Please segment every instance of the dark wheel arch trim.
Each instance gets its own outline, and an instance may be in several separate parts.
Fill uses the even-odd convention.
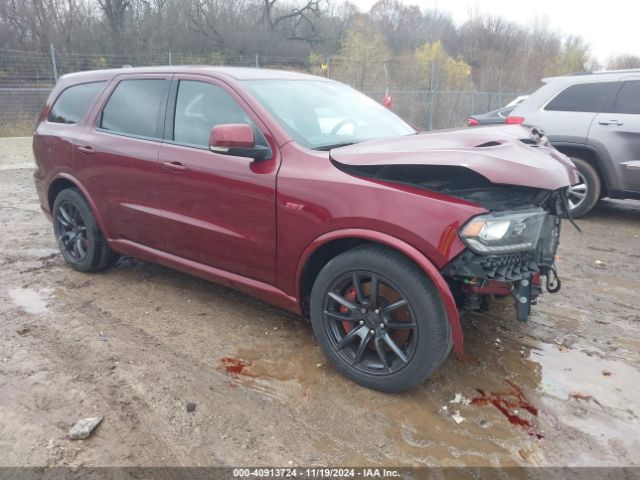
[[[615,190],[611,184],[610,178],[608,172],[604,166],[603,156],[597,148],[591,145],[566,142],[550,142],[560,152],[568,156],[574,156],[582,159],[591,164],[596,170],[602,182],[602,186],[601,197],[607,197],[610,191]]]
[[[337,239],[352,239],[384,245],[402,254],[417,265],[428,277],[436,287],[446,313],[447,319],[450,325],[453,342],[453,348],[458,358],[464,359],[464,349],[463,334],[459,314],[455,300],[447,282],[433,263],[417,249],[409,244],[395,237],[381,232],[364,229],[345,229],[326,233],[309,244],[304,251],[298,264],[296,275],[297,292],[300,292],[300,286],[302,285],[303,273],[308,261],[316,250],[327,243]],[[299,300],[303,301],[301,294]]]
[[[106,240],[110,243],[111,237],[107,229],[106,228],[99,211],[96,206],[94,201],[85,187],[74,177],[66,173],[60,173],[50,181],[47,190],[47,194],[49,211],[51,212],[57,193],[70,186],[77,188],[82,194],[89,205],[96,221]],[[61,181],[65,186],[59,189],[56,187]]]

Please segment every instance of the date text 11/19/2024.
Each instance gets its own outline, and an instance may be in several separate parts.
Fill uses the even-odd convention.
[[[310,468],[298,467],[291,467],[287,468],[239,468],[233,469],[233,478],[247,478],[251,477],[264,478],[291,478],[314,479],[321,478],[332,479],[355,478],[392,478],[401,476],[400,472],[396,469],[376,468],[330,468],[314,467]]]

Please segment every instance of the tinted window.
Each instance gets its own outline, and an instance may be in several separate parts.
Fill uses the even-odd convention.
[[[92,83],[80,84],[68,88],[61,93],[49,113],[48,120],[51,122],[72,124],[77,123],[82,119],[104,87],[106,82],[94,82]]]
[[[640,81],[632,81],[628,82],[625,82],[618,94],[616,102],[616,107],[615,109],[616,113],[635,114],[640,114]]]
[[[160,137],[156,133],[156,129],[160,107],[169,86],[170,81],[159,79],[143,80],[124,80],[119,83],[110,97],[102,113],[100,128],[120,133],[146,137]]]
[[[252,124],[250,119],[234,99],[225,91],[221,88],[211,84],[195,81],[180,81],[176,102],[174,129],[174,141],[178,143],[206,147],[209,143],[209,135],[212,127],[219,124],[240,123]],[[259,140],[259,133],[255,138]]]
[[[597,83],[579,84],[568,87],[558,95],[546,106],[545,110],[560,111],[587,112],[600,112],[611,93],[616,85],[616,82],[607,82],[605,83]]]

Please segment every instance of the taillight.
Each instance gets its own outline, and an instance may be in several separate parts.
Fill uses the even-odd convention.
[[[480,122],[476,119],[472,117],[469,117],[468,120],[468,126],[476,126],[480,124]]]
[[[506,119],[505,123],[508,124],[523,124],[525,120],[525,118],[520,116],[507,116]]]

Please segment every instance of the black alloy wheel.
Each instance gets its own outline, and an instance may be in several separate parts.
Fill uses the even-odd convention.
[[[55,199],[52,210],[54,233],[60,250],[66,262],[74,269],[83,272],[90,272],[102,270],[114,264],[120,256],[110,249],[96,221],[89,205],[80,191],[74,188],[68,188],[59,192]]]
[[[86,257],[89,243],[86,224],[78,208],[69,201],[64,201],[59,204],[55,214],[55,220],[59,234],[59,244],[61,249],[76,262],[80,262]]]
[[[418,334],[415,319],[408,302],[393,282],[375,273],[367,271],[355,271],[346,273],[335,281],[326,294],[323,311],[324,325],[329,339],[337,354],[341,356],[355,368],[374,375],[396,372],[408,364],[414,353]]]
[[[436,370],[449,354],[452,344],[450,327],[437,289],[422,270],[410,260],[396,251],[377,245],[363,245],[340,254],[329,261],[322,269],[315,280],[311,294],[310,311],[313,330],[324,353],[339,371],[357,383],[380,391],[395,392],[413,388]]]

